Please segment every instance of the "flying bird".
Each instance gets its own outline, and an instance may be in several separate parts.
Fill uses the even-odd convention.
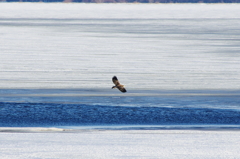
[[[121,85],[116,76],[115,75],[112,79],[112,80],[115,85],[115,86],[112,87],[112,90],[114,88],[118,88],[120,91],[124,93],[127,92],[125,88],[124,89],[124,85]]]

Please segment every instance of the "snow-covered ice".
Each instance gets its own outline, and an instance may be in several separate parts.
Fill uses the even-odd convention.
[[[118,158],[214,158],[240,158],[239,148],[240,138],[239,125],[235,125],[237,130],[227,124],[239,124],[240,56],[239,38],[240,34],[240,4],[115,4],[41,3],[0,3],[0,97],[2,125],[11,126],[21,124],[25,126],[49,124],[78,124],[83,119],[87,122],[91,122],[114,119],[121,123],[123,118],[117,115],[121,109],[120,115],[125,114],[126,124],[134,118],[134,122],[139,124],[139,117],[151,119],[158,124],[164,121],[166,125],[170,121],[178,124],[189,120],[194,124],[203,123],[226,124],[225,129],[205,130],[121,130],[96,129],[68,130],[62,127],[40,127],[36,128],[6,127],[0,127],[0,159],[53,158],[101,158],[105,159]],[[128,94],[120,95],[110,89],[112,85],[111,79],[113,75],[118,76],[122,83],[127,86]],[[91,120],[86,119],[84,110],[88,110],[88,116]],[[203,125],[204,129],[210,125]],[[162,113],[156,113],[156,109]]]
[[[128,131],[120,130],[107,130],[103,131],[97,130],[82,130],[75,133],[73,132],[45,132],[43,129],[41,133],[12,133],[0,132],[0,149],[1,153],[0,155],[1,159],[23,159],[30,158],[34,159],[39,158],[63,159],[68,158],[75,159],[84,158],[101,159],[124,158],[142,158],[146,159],[161,158],[174,158],[179,159],[200,158],[205,159],[209,158],[224,159],[233,159],[240,158],[239,150],[240,136],[240,131],[208,131],[186,130],[126,130]]]
[[[172,90],[201,89],[240,89],[239,40],[240,32],[239,28],[240,22],[240,4],[115,4],[81,4],[75,3],[71,4],[55,3],[1,3],[0,8],[0,36],[0,54],[1,58],[0,69],[0,88],[108,88],[112,86],[111,77],[115,75],[130,89],[168,89]]]

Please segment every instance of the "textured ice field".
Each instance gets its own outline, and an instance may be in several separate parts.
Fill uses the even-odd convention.
[[[192,158],[211,159],[233,159],[240,158],[239,150],[240,136],[240,131],[217,131],[169,130],[165,131],[157,130],[106,131],[97,131],[83,130],[77,133],[60,132],[58,133],[49,133],[52,131],[43,129],[41,133],[0,133],[0,147],[1,153],[0,155],[1,159],[23,159],[30,158],[34,159],[39,158],[63,159],[67,158],[76,159],[82,158],[101,159],[124,158],[135,158],[137,159],[142,158],[147,159],[158,158],[162,158],[169,159],[167,158],[186,159]]]
[[[0,159],[53,158],[100,158],[104,159],[119,158],[215,158],[240,158],[239,151],[240,136],[239,132],[240,48],[239,42],[240,32],[240,4],[101,4],[25,3],[0,3],[0,108],[1,126],[6,126],[0,128]],[[145,128],[124,129],[114,130],[116,125],[101,129],[86,128],[81,130],[67,131],[64,126],[79,126],[79,124],[148,124]],[[111,79],[113,75],[118,76],[121,82],[127,86],[128,94],[109,89],[113,86]],[[174,130],[158,130],[172,128],[170,124],[178,124]],[[181,130],[183,123],[189,123],[183,128],[188,130]],[[208,124],[226,124],[225,126]],[[48,128],[51,124],[55,128]],[[158,125],[154,128],[153,123]],[[198,131],[200,129],[209,131]]]
[[[154,4],[69,4],[55,3],[51,4],[39,3],[1,3],[0,8],[0,36],[0,55],[1,59],[0,68],[0,88],[96,88],[103,89],[112,87],[111,77],[116,74],[129,89],[168,89],[173,90],[204,89],[240,89],[240,64],[240,47],[239,43],[240,29],[240,4],[234,4]]]

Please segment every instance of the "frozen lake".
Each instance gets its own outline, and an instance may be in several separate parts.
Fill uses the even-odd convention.
[[[239,158],[240,100],[240,28],[240,4],[102,4],[48,3],[0,3],[0,11],[0,143],[1,159],[14,158],[137,158]],[[113,84],[111,79],[115,74],[125,86],[128,92],[124,94],[112,88]]]
[[[177,90],[203,90],[215,89],[219,90],[240,89],[240,55],[240,47],[239,43],[240,31],[240,4],[211,4],[207,5],[201,4],[125,4],[69,4],[55,3],[51,4],[37,3],[1,3],[0,8],[0,36],[0,54],[1,58],[0,69],[0,88],[58,88],[84,88],[107,89],[112,87],[111,77],[115,74],[126,85],[129,91],[138,89]]]
[[[238,129],[240,122],[239,110],[240,106],[240,47],[239,43],[240,31],[240,4],[211,4],[207,5],[201,4],[100,4],[26,3],[0,3],[0,36],[0,54],[1,58],[0,67],[0,94],[1,116],[0,126],[67,126],[123,124],[132,125],[206,125],[210,124],[219,125],[235,125]],[[111,79],[115,74],[126,87],[128,92],[124,94],[112,88],[113,84]]]
[[[132,130],[133,131],[82,131],[78,133],[58,132],[60,133],[47,133],[44,131],[41,133],[0,133],[0,140],[1,138],[0,147],[1,153],[0,155],[1,159],[7,159],[32,158],[30,159],[41,158],[61,159],[70,158],[74,159],[85,158],[112,159],[123,158],[142,158],[146,159],[159,158],[176,159],[180,158],[184,159],[195,158],[202,158],[206,159],[210,158],[223,159],[227,158],[231,159],[235,159],[240,157],[239,151],[240,133],[239,131],[202,131],[166,130],[162,131],[144,130],[140,130],[136,131]]]

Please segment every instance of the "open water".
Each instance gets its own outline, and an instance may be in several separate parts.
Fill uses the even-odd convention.
[[[52,127],[107,126],[114,128],[121,126],[136,126],[140,128],[155,129],[182,128],[229,128],[239,129],[240,125],[240,37],[240,4],[234,4],[144,4],[107,4],[19,3],[1,3],[0,8],[0,96],[0,127]],[[125,86],[128,92],[122,93],[115,89],[110,89],[113,85],[111,79],[115,74]]]

